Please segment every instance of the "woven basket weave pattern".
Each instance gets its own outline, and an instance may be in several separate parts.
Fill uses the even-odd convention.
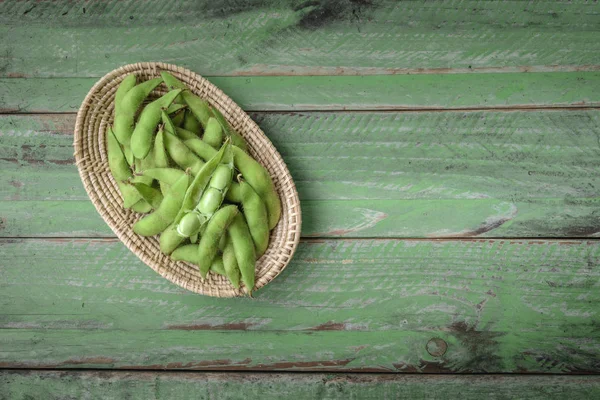
[[[236,104],[219,89],[205,79],[191,71],[173,65],[161,63],[138,63],[124,66],[109,73],[93,86],[81,106],[77,116],[74,139],[75,159],[84,187],[97,210],[120,240],[145,263],[162,276],[182,287],[194,292],[217,297],[231,297],[243,295],[243,291],[234,289],[225,277],[210,273],[205,280],[200,277],[197,267],[185,262],[175,262],[161,252],[158,237],[140,237],[133,232],[132,226],[142,215],[122,208],[122,197],[108,166],[105,142],[106,129],[113,123],[114,95],[119,85],[126,76],[133,73],[138,77],[138,82],[161,76],[160,71],[168,71],[183,82],[196,94],[220,110],[229,122],[247,141],[250,154],[267,169],[272,178],[282,203],[282,215],[279,223],[272,232],[268,249],[257,263],[255,288],[259,289],[271,281],[286,267],[294,253],[300,237],[301,221],[300,205],[297,190],[285,163],[273,145],[254,121]],[[150,95],[151,100],[167,92],[166,87],[162,84]]]

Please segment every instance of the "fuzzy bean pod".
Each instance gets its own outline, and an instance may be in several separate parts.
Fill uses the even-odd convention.
[[[229,233],[225,234],[227,235],[223,235],[226,239],[225,244],[223,250],[223,261],[225,272],[225,274],[233,286],[238,289],[240,285],[240,272],[238,264],[236,258],[232,242],[231,241]]]
[[[178,89],[166,94],[146,106],[141,113],[139,117],[131,138],[131,148],[133,153],[136,158],[142,159],[146,157],[152,147],[152,140],[153,134],[161,118],[161,109],[167,108],[179,94],[182,90]]]
[[[170,189],[164,197],[158,209],[149,215],[136,222],[133,227],[134,233],[144,236],[152,236],[163,232],[174,220],[181,207],[189,182],[189,176],[186,174],[177,181]]]
[[[137,110],[150,93],[162,82],[162,78],[156,78],[141,83],[128,90],[119,102],[119,108],[115,107],[115,115],[113,128],[116,136],[120,143],[125,144],[123,145],[129,144],[130,139],[134,129],[134,120]]]
[[[209,145],[216,149],[220,147],[223,140],[223,131],[221,126],[217,120],[213,117],[210,117],[207,122],[204,132],[203,139]]]
[[[251,186],[243,180],[240,180],[240,184],[243,210],[246,221],[255,246],[257,259],[263,255],[267,248],[269,243],[269,231],[267,213],[265,204]]]
[[[226,231],[228,226],[238,214],[238,208],[233,205],[229,205],[218,210],[209,221],[206,226],[206,230],[202,235],[198,247],[198,263],[201,275],[204,279],[217,252],[219,241],[221,237]]]
[[[247,292],[251,295],[255,282],[255,272],[256,256],[255,247],[246,222],[242,214],[240,213],[235,216],[228,230],[233,247],[234,252],[240,271],[242,280],[246,288]]]
[[[269,229],[273,229],[277,224],[281,215],[281,202],[270,176],[266,169],[249,155],[239,148],[233,145],[234,159],[235,167],[241,172],[244,178],[252,187],[265,203],[267,208],[268,220]]]

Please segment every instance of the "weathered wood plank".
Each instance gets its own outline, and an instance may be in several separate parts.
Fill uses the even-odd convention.
[[[1,76],[52,77],[98,77],[119,65],[132,62],[161,60],[175,63],[209,75],[238,74],[390,74],[409,71],[506,67],[513,70],[550,66],[577,66],[600,65],[600,15],[595,3],[586,1],[524,3],[520,1],[494,2],[467,1],[399,2],[391,0],[358,1],[338,0],[317,2],[292,0],[228,1],[146,1],[139,3],[134,1],[108,0],[92,2],[81,0],[46,2],[0,2],[0,37],[11,38],[0,43]]]
[[[89,371],[34,371],[8,370],[0,372],[0,399],[42,398],[50,400],[75,399],[114,399],[167,400],[189,398],[216,399],[278,399],[289,398],[300,399],[374,399],[378,400],[395,399],[443,399],[454,398],[478,400],[487,396],[494,399],[510,399],[541,400],[565,398],[586,400],[600,397],[600,378],[596,376],[530,376],[480,375],[462,376],[440,375],[356,374],[304,374],[276,373],[266,374],[244,373],[192,373]]]
[[[582,237],[598,235],[600,220],[598,215],[600,178],[600,111],[489,112],[309,113],[256,113],[252,114],[282,154],[296,182],[303,205],[303,235],[319,237],[446,237],[450,236],[531,237]],[[90,204],[73,163],[72,132],[74,115],[0,116],[0,216],[3,220],[0,237],[26,236],[113,236]]]
[[[0,268],[0,367],[169,369],[326,370],[461,372],[528,372],[555,373],[600,371],[600,340],[598,306],[600,299],[600,241],[542,241],[506,240],[434,241],[402,240],[323,240],[302,242],[290,266],[253,299],[215,299],[189,293],[160,277],[116,240],[2,240]]]
[[[600,106],[600,72],[578,72],[458,74],[386,75],[380,76],[288,76],[208,77],[210,81],[219,87],[243,108],[250,111],[353,110],[370,110],[496,108],[563,107]],[[96,82],[97,78],[32,79],[0,79],[0,112],[76,112],[88,91]]]

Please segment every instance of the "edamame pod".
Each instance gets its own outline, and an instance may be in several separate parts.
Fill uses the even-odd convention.
[[[215,149],[220,147],[223,140],[223,133],[222,128],[218,121],[214,117],[210,117],[207,122],[204,132],[203,139],[207,144],[211,145]]]
[[[210,271],[220,275],[226,276],[226,272],[224,267],[224,263],[222,257],[219,255],[217,255],[211,264],[210,269]]]
[[[281,202],[268,171],[248,154],[236,146],[232,146],[234,154],[234,162],[235,166],[242,174],[244,178],[264,201],[267,208],[268,222],[269,229],[273,229],[277,224],[281,215]]]
[[[149,215],[136,222],[133,227],[134,233],[144,236],[152,236],[164,231],[174,220],[181,207],[189,182],[189,176],[186,174],[177,181],[170,189],[164,197],[158,209]]]
[[[213,173],[207,188],[204,192],[196,207],[197,211],[208,219],[219,208],[232,181],[234,167],[232,157],[231,147],[228,140],[224,146],[224,151],[220,165],[217,166]]]
[[[130,168],[133,168],[134,166],[135,161],[135,157],[134,157],[130,147],[128,144],[124,144],[122,149],[128,164],[129,164]]]
[[[177,233],[177,227],[175,223],[172,223],[161,233],[160,238],[160,248],[163,253],[169,255],[186,239]]]
[[[143,171],[143,175],[156,180],[160,182],[159,183],[167,185],[169,187],[171,186],[186,173],[180,169],[172,168],[151,168]]]
[[[251,295],[255,282],[255,268],[256,258],[255,247],[246,222],[242,214],[241,213],[236,215],[228,229],[234,252],[240,271],[242,280],[250,296]]]
[[[183,123],[183,128],[198,135],[202,132],[202,127],[201,125],[190,110],[186,110]]]
[[[169,162],[167,154],[164,144],[163,128],[160,128],[157,134],[154,142],[153,153],[153,158],[154,164],[156,168],[164,168],[168,167]],[[165,193],[167,189],[167,185],[159,181],[160,184],[161,192]]]
[[[112,130],[109,126],[106,132],[106,140],[107,152],[109,168],[116,181],[123,181],[132,176],[132,172],[119,143]]]
[[[269,243],[269,231],[267,213],[265,204],[251,186],[243,180],[240,180],[240,184],[243,210],[248,227],[256,249],[256,257],[259,258],[263,255],[267,248]]]
[[[208,102],[205,101],[188,90],[184,90],[181,94],[184,102],[188,105],[189,109],[200,124],[205,127],[212,113],[211,113]],[[186,85],[168,72],[162,71],[161,75],[166,85],[171,89],[188,89]]]
[[[162,193],[158,190],[152,187],[142,183],[132,183],[132,184],[140,194],[144,200],[150,204],[153,209],[157,209],[160,205],[163,199]]]
[[[135,74],[130,74],[123,79],[119,85],[115,93],[115,101],[114,99],[115,106],[115,110],[120,108],[123,102],[123,99],[128,92],[136,85],[136,78]]]
[[[232,144],[240,148],[244,151],[247,151],[247,145],[245,139],[231,127],[231,126],[220,111],[216,108],[211,106],[210,108],[214,117],[218,121],[222,128],[225,135],[231,138]]]
[[[184,141],[184,144],[200,157],[205,160],[212,158],[216,154],[217,150],[203,140],[196,138],[191,138]]]
[[[162,82],[162,78],[156,78],[141,83],[135,86],[128,91],[119,102],[120,103],[118,108],[115,107],[115,115],[113,128],[116,136],[120,143],[124,144],[128,144],[134,129],[134,120],[136,112],[139,107],[149,94]]]
[[[233,286],[238,289],[240,285],[240,272],[229,233],[225,233],[227,234],[223,235],[226,239],[225,245],[223,249],[223,261],[225,272],[225,274]]]
[[[238,208],[233,205],[229,205],[218,210],[209,221],[206,226],[206,230],[202,235],[198,247],[198,264],[201,276],[205,278],[211,263],[217,253],[219,241],[229,225],[238,214]],[[253,245],[251,250],[254,250]]]
[[[155,168],[153,156],[149,154],[149,156],[142,160],[136,159],[134,163],[135,172],[136,172],[134,176],[131,180],[131,182],[136,183],[142,183],[151,186],[154,180],[147,176],[143,175],[143,171],[147,169]]]
[[[131,138],[131,148],[135,157],[142,159],[146,157],[152,147],[152,136],[161,118],[161,109],[167,108],[179,94],[182,90],[178,89],[166,94],[146,106],[141,113],[132,135]]]
[[[183,142],[190,139],[194,139],[199,140],[198,136],[194,133],[185,129],[177,127],[175,128],[176,134],[176,136],[180,138]]]
[[[187,106],[184,104],[171,103],[167,108],[166,112],[170,115],[177,113],[181,110],[185,108]]]
[[[173,124],[177,127],[182,127],[183,125],[184,120],[185,116],[185,110],[182,110],[174,115],[172,118]]]
[[[241,189],[239,184],[235,182],[232,182],[226,194],[226,200],[233,203],[241,203],[242,201],[241,193]]]
[[[173,161],[182,168],[185,169],[190,168],[192,175],[197,175],[205,163],[197,156],[178,138],[165,130],[163,136],[166,150]]]
[[[123,207],[127,209],[127,208],[131,208],[142,199],[142,197],[135,187],[126,182],[116,181],[123,198]]]
[[[171,258],[176,261],[183,261],[198,265],[198,244],[189,244],[178,248],[171,254]],[[212,262],[210,266],[210,271],[214,272],[221,275],[225,275],[225,269],[223,263],[222,257],[217,255]]]
[[[151,205],[143,199],[141,199],[131,207],[132,210],[139,213],[147,213],[151,211],[152,209]]]

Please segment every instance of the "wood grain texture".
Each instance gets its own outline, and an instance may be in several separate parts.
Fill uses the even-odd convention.
[[[303,113],[252,113],[253,117],[276,145],[290,169],[299,191],[303,207],[303,235],[317,237],[461,237],[477,236],[500,237],[578,237],[597,236],[600,229],[599,197],[600,177],[600,112],[593,110],[493,112]],[[0,116],[0,237],[57,236],[113,237],[112,233],[94,211],[81,184],[73,162],[72,133],[75,116],[69,115]]]
[[[107,0],[92,2],[81,0],[48,2],[8,1],[0,2],[0,37],[11,38],[0,43],[0,72],[2,76],[49,77],[99,77],[121,64],[145,61],[167,61],[187,67],[207,75],[274,74],[320,75],[347,74],[388,74],[427,70],[506,68],[510,70],[551,67],[600,65],[600,15],[594,1],[583,1],[526,3],[519,1],[495,2],[466,1],[398,2],[391,0],[356,1],[344,0],[310,1],[288,0],[225,1],[136,1]]]
[[[446,74],[355,76],[291,76],[208,77],[209,81],[216,85],[247,111],[355,110],[451,109],[527,108],[566,107],[600,107],[600,71],[586,72],[505,73],[476,74],[472,73]],[[88,91],[97,82],[96,78],[14,79],[0,79],[0,112],[9,113],[30,112],[76,112]],[[203,70],[195,69],[197,73],[204,74]]]
[[[78,371],[28,371],[8,370],[0,372],[0,399],[43,398],[48,400],[79,399],[96,399],[167,400],[188,398],[211,399],[260,399],[264,400],[290,398],[301,400],[307,399],[372,399],[377,400],[400,399],[439,399],[458,398],[468,400],[480,399],[486,396],[499,400],[510,399],[541,400],[564,398],[587,400],[600,396],[600,378],[596,376],[503,376],[499,375],[475,376],[424,375],[418,376],[387,374],[301,374],[278,373],[266,374],[242,373],[183,373]]]
[[[0,241],[0,288],[0,366],[7,368],[200,369],[253,370],[330,370],[422,372],[524,372],[555,373],[600,372],[600,345],[598,305],[600,298],[600,241],[471,240],[467,241],[371,240],[318,240],[302,242],[290,266],[253,299],[217,299],[192,294],[166,281],[144,265],[117,240],[5,240]],[[446,352],[428,342],[442,339],[447,345]]]

